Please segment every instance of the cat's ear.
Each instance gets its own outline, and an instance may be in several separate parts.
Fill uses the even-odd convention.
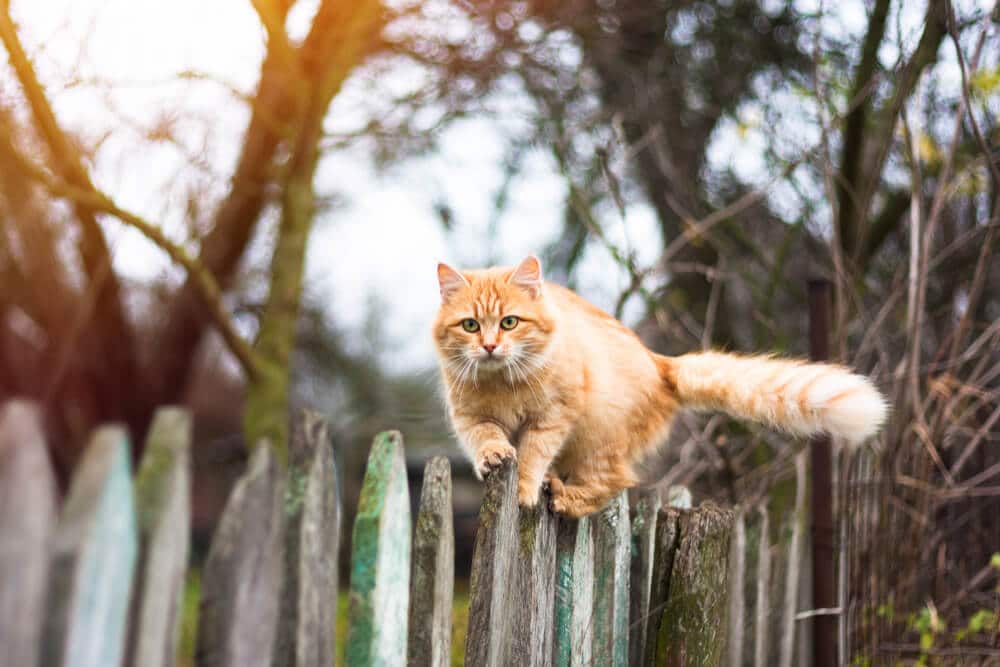
[[[517,267],[511,275],[508,282],[521,288],[528,292],[533,298],[537,298],[541,294],[542,284],[542,277],[541,264],[537,257],[533,255],[528,255]]]
[[[441,297],[444,303],[456,292],[463,287],[470,285],[465,277],[460,273],[446,264],[442,263],[438,263],[437,268],[437,273]]]

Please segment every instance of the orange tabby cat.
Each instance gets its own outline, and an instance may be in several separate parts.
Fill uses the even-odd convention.
[[[518,499],[522,506],[535,506],[544,480],[549,482],[553,510],[576,518],[600,509],[620,491],[639,484],[641,463],[665,441],[678,408],[724,411],[732,416],[760,421],[801,436],[826,431],[856,444],[874,434],[886,419],[886,402],[868,380],[840,366],[711,352],[669,357],[650,352],[629,328],[564,287],[543,282],[540,264],[532,255],[515,267],[459,272],[444,264],[437,265],[442,302],[434,330],[451,422],[461,442],[469,452],[480,478],[507,458],[518,457]]]

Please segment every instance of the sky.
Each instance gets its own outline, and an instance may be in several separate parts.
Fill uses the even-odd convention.
[[[12,0],[12,10],[61,122],[94,151],[93,171],[96,183],[123,206],[159,223],[174,241],[185,242],[188,193],[194,188],[212,202],[224,196],[249,113],[238,96],[253,93],[265,39],[249,0]],[[372,301],[381,304],[387,344],[383,359],[393,369],[428,367],[433,359],[429,329],[438,301],[435,266],[439,260],[470,269],[494,255],[507,264],[540,250],[558,233],[565,189],[552,161],[543,152],[530,155],[523,173],[515,180],[497,239],[488,237],[495,193],[503,178],[504,136],[491,121],[475,118],[455,123],[444,134],[437,152],[378,172],[362,145],[326,156],[315,179],[319,196],[335,195],[340,203],[319,215],[308,255],[306,289],[310,297],[328,305],[329,318],[340,328],[360,332]],[[722,125],[709,156],[714,165],[728,164],[748,182],[767,183],[761,134],[753,131],[753,108]],[[110,223],[115,268],[131,279],[181,281],[184,275],[161,252],[133,230]],[[634,249],[641,265],[654,262],[661,244],[651,210],[636,204],[606,223],[613,242]],[[600,306],[610,310],[628,279],[603,248],[590,248],[579,272],[579,291]],[[328,125],[352,126],[364,119],[364,79],[350,79],[332,105]],[[862,3],[843,2],[837,24],[848,33],[864,25]],[[304,29],[316,0],[302,0],[289,22],[293,33]],[[434,209],[443,200],[454,210],[455,228],[446,234]],[[144,137],[157,127],[169,127],[181,143],[148,142]],[[266,242],[251,250],[265,259]],[[209,205],[196,217],[207,220],[213,210]],[[193,170],[190,157],[204,155]],[[198,73],[179,80],[179,73]],[[639,315],[634,307],[625,319]]]

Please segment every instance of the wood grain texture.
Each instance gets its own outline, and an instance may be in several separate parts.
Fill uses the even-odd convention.
[[[551,665],[553,650],[553,611],[555,588],[557,518],[548,508],[546,503],[541,503],[533,509],[520,508],[517,528],[518,542],[511,585],[515,587],[515,597],[513,604],[512,646],[510,658],[511,664],[530,666]]]
[[[402,665],[406,663],[406,651],[410,565],[410,506],[402,437],[397,431],[380,433],[375,439],[369,457],[359,502],[353,533],[346,662],[349,667],[366,667],[370,665]]]
[[[190,460],[191,416],[186,410],[175,408],[160,408],[154,417],[134,486],[139,535],[139,553],[137,562],[134,593],[132,597],[126,663],[138,667],[173,667],[176,663],[176,651],[179,638],[181,602],[189,550],[190,518]]]
[[[471,666],[505,667],[510,664],[511,632],[513,617],[513,566],[518,543],[516,487],[517,481],[517,466],[515,460],[507,460],[500,468],[493,471],[486,480],[484,497],[481,507],[472,563],[469,620],[465,658],[465,664]]]
[[[317,413],[301,411],[292,425],[288,475],[284,503],[286,529],[283,584],[273,664],[277,667],[319,667],[333,664],[335,652],[335,626],[341,517],[338,480],[326,421]]]
[[[592,665],[593,632],[594,628],[593,603],[594,546],[590,517],[578,520],[560,519],[558,524],[554,615],[553,664],[560,667]]]
[[[668,592],[657,634],[655,664],[671,666],[712,666],[721,664],[725,656],[726,638],[727,588],[728,560],[734,513],[706,503],[693,510],[681,510],[678,519],[679,543],[667,586]]]
[[[49,540],[55,525],[55,481],[47,452],[39,413],[34,405],[19,401],[13,401],[0,406],[0,583],[0,659],[0,665],[38,665],[39,639],[45,616]]]
[[[746,516],[740,510],[735,516],[733,534],[730,544],[729,565],[728,622],[728,664],[732,667],[742,667],[744,655],[748,655],[745,645],[745,630],[747,626],[746,611],[746,597],[745,593],[747,562]]]
[[[669,506],[661,509],[657,515],[655,536],[654,555],[650,589],[649,608],[647,619],[646,642],[644,649],[643,664],[649,667],[657,666],[657,638],[664,620],[664,611],[669,597],[671,577],[680,541],[680,528],[679,519],[681,510]]]
[[[282,581],[284,542],[284,505],[285,475],[266,442],[261,442],[254,449],[246,472],[233,489],[216,530],[202,574],[196,661],[202,667],[268,667],[272,657]]]
[[[631,532],[631,542],[629,632],[629,665],[639,667],[644,659],[648,619],[650,594],[655,550],[656,520],[661,504],[659,489],[649,487],[638,492],[632,519]]]
[[[628,664],[629,614],[629,585],[631,545],[631,530],[627,495],[624,491],[615,498],[602,510],[592,517],[594,540],[594,610],[593,659],[596,664],[624,667]]]
[[[97,431],[91,440],[73,477],[69,493],[53,537],[47,620],[42,641],[41,664],[47,666],[101,667],[121,664],[125,645],[127,613],[137,550],[136,523],[130,465],[130,448],[124,429],[116,427],[105,427]]]
[[[425,465],[421,497],[413,544],[409,617],[408,666],[413,667],[446,667],[451,662],[451,622],[453,595],[455,547],[454,542],[451,477],[450,464],[447,458],[437,455]]]

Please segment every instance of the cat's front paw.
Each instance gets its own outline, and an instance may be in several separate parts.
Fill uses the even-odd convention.
[[[588,507],[580,503],[573,500],[566,492],[565,486],[561,479],[553,475],[546,478],[545,486],[546,484],[549,494],[549,509],[556,513],[569,518],[580,518],[589,514]]]
[[[493,442],[484,445],[478,449],[475,454],[475,466],[476,472],[480,479],[488,477],[490,473],[501,466],[504,461],[512,459],[516,457],[516,450],[509,443]]]
[[[539,498],[539,492],[540,488],[538,484],[532,483],[531,481],[521,479],[518,484],[518,502],[521,507],[526,508],[533,508],[538,504]]]

